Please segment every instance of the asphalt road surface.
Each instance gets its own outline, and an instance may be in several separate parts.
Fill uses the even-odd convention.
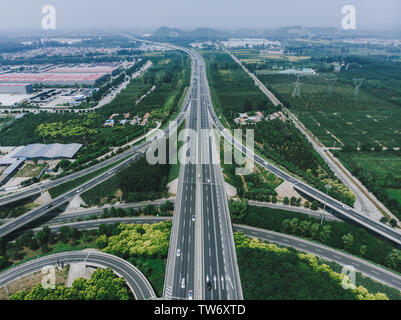
[[[143,274],[134,266],[125,260],[116,256],[91,250],[86,250],[82,251],[77,251],[67,252],[45,256],[34,260],[31,260],[8,270],[4,272],[0,273],[0,288],[22,277],[41,270],[47,266],[53,266],[55,267],[62,264],[79,263],[85,263],[85,265],[90,266],[106,268],[111,268],[118,276],[123,277],[126,281],[128,286],[137,300],[145,300],[156,299],[156,296],[152,287]]]

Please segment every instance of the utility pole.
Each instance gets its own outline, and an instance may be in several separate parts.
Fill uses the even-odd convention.
[[[363,78],[359,79],[355,78],[353,79],[355,88],[354,92],[354,96],[358,96],[359,94],[359,89],[365,79]]]
[[[325,79],[327,83],[327,94],[330,95],[333,91],[334,86],[337,79],[335,78],[325,78]]]
[[[297,76],[297,81],[293,84],[295,84],[295,87],[293,91],[292,96],[293,98],[297,97],[301,97],[301,94],[300,85],[303,84],[299,82],[299,79],[301,75],[299,73]]]
[[[328,190],[332,188],[333,187],[327,184],[325,185],[326,189],[326,195],[324,203],[323,211],[321,221],[321,226],[322,226],[325,214],[326,206],[327,199],[328,195]]]

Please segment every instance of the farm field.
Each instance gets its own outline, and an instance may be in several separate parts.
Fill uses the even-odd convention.
[[[234,125],[233,118],[237,117],[239,112],[246,112],[259,111],[267,113],[271,113],[275,111],[272,104],[263,93],[260,92],[249,77],[231,58],[228,54],[220,52],[208,51],[202,53],[206,61],[207,65],[208,79],[214,106],[219,115],[222,114],[226,119],[230,125]]]
[[[399,105],[400,94],[397,90],[391,91],[390,86],[399,86],[401,82],[395,74],[390,74],[390,80],[382,79],[384,75],[380,73],[375,74],[370,70],[356,72],[351,70],[350,72],[330,73],[308,76],[304,76],[299,79],[301,97],[292,97],[297,79],[296,75],[270,74],[258,74],[259,79],[270,89],[274,92],[282,103],[293,111],[310,131],[324,144],[329,147],[346,145],[354,147],[365,144],[373,147],[377,150],[401,147],[401,109]],[[366,77],[366,81],[362,84],[358,96],[354,96],[354,87],[353,76],[360,78]],[[331,93],[326,79],[336,78]]]

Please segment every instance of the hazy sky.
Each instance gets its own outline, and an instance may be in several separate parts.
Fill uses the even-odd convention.
[[[0,28],[2,32],[28,29],[32,31],[36,29],[40,30],[42,17],[41,10],[43,5],[50,4],[55,6],[57,17],[57,31],[97,29],[134,28],[144,29],[149,28],[153,29],[162,26],[190,29],[198,27],[209,27],[221,29],[256,28],[272,28],[291,25],[318,26],[327,26],[340,27],[342,18],[341,9],[343,5],[349,4],[355,6],[356,12],[357,29],[389,29],[396,28],[401,29],[401,0],[252,0],[116,0],[0,0]]]

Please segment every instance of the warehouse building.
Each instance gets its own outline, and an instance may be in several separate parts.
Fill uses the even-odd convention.
[[[57,67],[53,69],[46,71],[48,73],[98,73],[113,74],[117,73],[120,69],[119,67],[107,66],[90,66],[82,67],[76,66],[78,67]]]
[[[0,83],[0,94],[28,94],[32,93],[32,86],[31,84],[19,83]]]
[[[17,83],[21,84],[28,83],[34,84],[55,85],[93,85],[101,81],[110,75],[106,73],[7,73],[3,74],[0,74],[0,83]]]
[[[25,159],[23,158],[19,159],[11,158],[1,158],[0,161],[0,166],[7,166],[7,167],[0,175],[0,186],[2,186],[7,183],[24,163]]]
[[[70,159],[73,158],[82,146],[82,144],[73,143],[71,144],[60,144],[57,143],[53,144],[31,144],[24,147],[19,150],[12,155],[12,157],[17,158],[25,158],[29,160],[33,159],[40,160]]]

